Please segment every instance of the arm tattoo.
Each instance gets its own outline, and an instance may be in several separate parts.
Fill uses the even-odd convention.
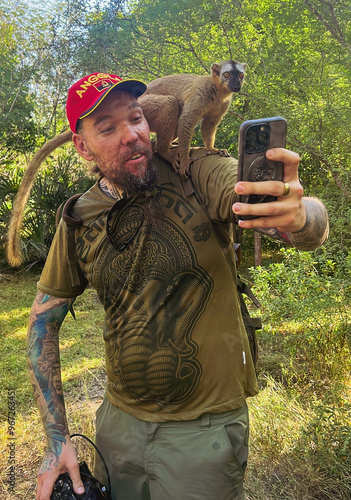
[[[280,231],[276,228],[254,228],[256,229],[254,230],[263,235],[288,244],[292,246],[291,242],[287,234]]]
[[[320,200],[316,198],[303,198],[303,202],[305,206],[306,214],[306,221],[304,226],[300,231],[292,233],[287,233],[288,238],[293,246],[301,250],[310,251],[315,249],[322,245],[327,240],[329,232],[329,228],[328,215],[326,209]]]
[[[32,306],[29,323],[27,342],[28,363],[31,382],[34,394],[41,416],[47,437],[48,445],[40,473],[42,474],[56,463],[66,439],[69,434],[64,403],[62,387],[59,348],[59,329],[74,299],[63,299],[49,296],[39,291]]]
[[[279,241],[284,242],[301,250],[311,251],[319,247],[327,240],[329,231],[328,214],[322,202],[316,198],[303,198],[303,202],[305,206],[306,214],[306,221],[304,227],[297,232],[291,233],[284,233],[275,228],[256,228],[255,230],[261,234],[270,237]]]
[[[54,466],[57,464],[58,458],[53,452],[46,451],[46,452],[43,458],[41,466],[38,472],[38,475],[42,475],[49,470]]]

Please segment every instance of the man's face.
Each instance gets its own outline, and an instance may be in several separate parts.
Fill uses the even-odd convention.
[[[130,93],[122,91],[112,91],[93,112],[82,120],[82,128],[79,133],[73,135],[73,141],[80,155],[89,161],[94,160],[103,176],[122,189],[133,190],[145,188],[145,184],[152,184],[156,175],[150,163],[152,155],[149,126],[137,101]]]

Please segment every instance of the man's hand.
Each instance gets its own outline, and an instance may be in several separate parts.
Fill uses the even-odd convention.
[[[42,464],[38,474],[37,500],[49,500],[52,493],[54,483],[60,474],[68,472],[72,480],[74,492],[80,495],[84,493],[84,488],[79,471],[79,465],[75,449],[68,436],[67,436],[65,445],[63,443],[62,451],[58,457],[51,451],[46,452],[43,458]]]
[[[305,205],[302,203],[303,189],[299,181],[298,175],[299,155],[291,151],[281,148],[268,150],[266,154],[267,158],[276,161],[282,161],[284,164],[284,182],[276,181],[252,182],[238,182],[235,186],[235,192],[240,195],[261,194],[276,196],[277,200],[273,202],[252,204],[235,202],[233,206],[234,213],[240,218],[241,215],[251,215],[259,218],[247,220],[239,220],[240,227],[245,228],[276,228],[281,232],[286,233],[299,231],[304,227],[306,219]],[[288,183],[290,187],[290,193],[286,196],[282,196],[284,192],[284,183]]]

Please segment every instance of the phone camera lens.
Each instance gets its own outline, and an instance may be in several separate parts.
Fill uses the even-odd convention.
[[[264,151],[267,147],[269,143],[270,137],[270,129],[268,124],[262,124],[260,125],[254,125],[248,128],[246,136],[245,149],[246,153],[258,153]]]

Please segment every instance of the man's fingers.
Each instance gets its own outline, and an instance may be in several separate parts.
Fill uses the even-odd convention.
[[[284,232],[294,224],[295,219],[288,214],[284,216],[280,215],[274,217],[262,216],[254,219],[246,220],[239,220],[239,226],[243,228],[248,228],[252,229],[257,228],[276,228]]]
[[[49,500],[53,490],[53,486],[55,482],[58,477],[58,475],[53,472],[51,473],[47,473],[43,476],[39,476],[38,481],[37,496],[37,500]],[[68,471],[73,484],[73,488],[76,494],[80,495],[84,494],[85,489],[79,473],[79,464],[71,467]]]
[[[84,494],[84,489],[83,482],[82,482],[79,470],[79,466],[80,465],[76,464],[74,466],[70,467],[68,471],[73,484],[73,488],[75,492],[76,493],[80,495]]]
[[[66,436],[66,441],[58,458],[53,452],[46,452],[39,472],[38,473],[38,477],[37,500],[50,500],[54,484],[60,474],[67,472],[72,480],[74,492],[79,495],[84,494],[84,487],[80,476],[78,459],[77,458],[76,451],[68,436]]]
[[[300,159],[299,155],[297,153],[281,148],[275,148],[277,149],[272,149],[266,152],[266,157],[273,161],[280,161],[284,163],[284,182],[289,182],[298,179],[298,167]]]
[[[52,493],[53,487],[54,484],[58,476],[57,474],[49,473],[44,474],[46,475],[40,476],[38,477],[37,498],[37,500],[50,500],[50,497]]]
[[[238,215],[239,219],[249,216],[254,217],[253,219],[243,220],[239,220],[240,227],[245,228],[277,228],[282,231],[289,231],[293,230],[297,231],[305,224],[305,215],[303,205],[296,197],[291,198],[289,196],[279,198],[278,201],[259,204],[234,203],[233,208],[234,213]]]
[[[295,199],[288,200],[288,197],[283,201],[278,201],[263,203],[254,204],[238,203],[233,204],[233,212],[239,216],[241,215],[259,217],[264,217],[262,216],[270,217],[279,216],[291,213],[296,211],[299,207],[299,202]]]
[[[264,203],[252,203],[235,202],[232,208],[234,212],[239,218],[239,225],[243,228],[277,228],[280,230],[293,231],[297,231],[301,229],[305,223],[306,217],[304,206],[302,202],[303,190],[298,178],[299,154],[280,148],[267,151],[266,157],[274,161],[280,161],[284,163],[284,177],[283,181],[276,181],[272,180],[261,182],[248,182],[240,181],[235,186],[235,191],[238,195],[247,196],[254,195],[259,196],[266,195],[275,197],[277,201]]]
[[[241,181],[235,185],[235,193],[242,195],[269,195],[277,197],[282,195],[284,188],[284,183],[279,181],[273,181],[251,182],[245,182]]]
[[[303,189],[301,185],[298,181],[283,182],[279,181],[248,182],[240,181],[235,186],[235,192],[240,195],[269,195],[277,197],[284,197],[288,194],[289,196],[294,195],[300,198],[303,196]]]

